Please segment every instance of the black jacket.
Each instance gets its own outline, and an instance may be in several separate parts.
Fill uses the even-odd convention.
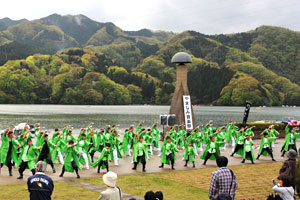
[[[54,187],[52,179],[43,173],[38,173],[33,176],[31,176],[29,177],[27,182],[28,190],[30,194],[30,200],[51,200],[51,197]]]

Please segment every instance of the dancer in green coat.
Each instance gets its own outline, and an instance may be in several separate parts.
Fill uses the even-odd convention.
[[[84,133],[80,138],[80,139],[77,144],[78,150],[80,154],[79,158],[79,162],[83,165],[85,165],[85,167],[88,171],[89,167],[90,160],[88,156],[88,152],[90,145],[91,144],[87,141],[86,137],[87,137]]]
[[[251,163],[254,164],[255,158],[253,151],[253,145],[256,149],[257,147],[257,146],[251,139],[251,135],[247,135],[245,138],[244,144],[243,155],[243,159],[241,163],[245,163],[246,158],[247,160],[251,160]]]
[[[193,143],[192,142],[188,142],[186,141],[188,140],[184,139],[185,141],[185,145],[186,143],[185,147],[184,156],[183,154],[184,158],[185,162],[186,162],[184,166],[185,167],[187,167],[188,162],[192,162],[193,164],[193,168],[195,168],[195,150],[193,146]]]
[[[91,166],[95,168],[98,167],[97,173],[100,173],[100,168],[105,169],[106,167],[108,173],[109,171],[109,166],[108,161],[112,161],[112,158],[110,152],[110,147],[111,147],[110,143],[106,143],[105,148],[104,147],[97,161],[93,163],[91,163]]]
[[[88,135],[87,133],[86,139],[89,144],[88,151],[86,152],[90,155],[91,161],[92,162],[94,162],[94,155],[96,151],[97,147],[96,149],[97,146],[96,139],[94,135],[95,130],[94,129],[90,129],[92,130],[89,130]]]
[[[61,171],[60,177],[63,177],[65,171],[73,173],[75,169],[75,171],[79,180],[80,177],[78,169],[82,170],[81,169],[78,159],[79,154],[78,150],[77,150],[73,140],[69,140],[69,145],[67,145],[65,152],[66,155],[65,156],[64,164],[62,168],[62,173]]]
[[[12,130],[8,129],[6,129],[2,137],[2,142],[0,150],[0,171],[4,164],[5,165],[8,167],[9,175],[10,176],[12,176],[12,161],[15,163],[17,163],[18,159],[17,154],[17,149],[21,147],[21,146],[15,138],[14,140],[14,135]]]
[[[220,154],[218,143],[215,141],[215,137],[206,137],[207,143],[207,145],[205,149],[203,154],[202,154],[200,158],[204,160],[203,166],[204,164],[205,166],[208,159],[213,160],[214,160],[221,155]]]
[[[133,135],[132,132],[131,132],[127,129],[126,129],[124,134],[122,144],[122,148],[124,155],[128,154],[126,155],[131,156],[131,147],[130,149],[131,145],[130,146]]]
[[[287,124],[286,128],[285,129],[286,134],[285,136],[285,140],[282,146],[282,153],[281,157],[284,157],[285,153],[290,150],[293,149],[297,152],[297,143],[296,145],[297,138],[300,138],[300,134],[298,133],[296,133],[294,128],[290,128],[290,124]]]
[[[258,155],[257,157],[257,161],[261,155],[267,156],[268,153],[271,156],[272,160],[272,161],[276,161],[273,156],[271,143],[274,141],[275,141],[275,137],[269,137],[268,133],[265,131],[264,130],[261,134],[261,142]]]
[[[135,136],[134,140],[133,155],[134,167],[131,169],[136,171],[138,163],[141,162],[143,166],[143,172],[146,172],[146,164],[148,160],[147,152],[148,150],[148,146],[152,144],[147,144],[144,140],[142,136],[139,136],[139,132],[140,132],[139,130]]]
[[[55,131],[53,135],[51,140],[54,145],[56,145],[57,146],[52,149],[52,153],[51,158],[53,163],[55,163],[57,156],[58,158],[60,163],[63,165],[64,161],[62,154],[63,154],[64,148],[66,144],[63,139],[63,135],[59,132],[59,129],[55,129]]]
[[[52,163],[53,148],[57,147],[57,145],[53,144],[51,140],[49,139],[48,138],[48,134],[46,134],[50,131],[44,131],[44,133],[42,133],[40,140],[40,144],[42,147],[41,152],[40,150],[36,159],[36,162],[40,161],[44,161],[52,167],[53,173],[57,173],[56,172],[53,162]]]
[[[244,134],[244,128],[241,128],[240,131],[239,130],[236,134],[237,138],[236,137],[235,147],[233,153],[232,152],[231,156],[234,156],[235,152],[236,153],[239,155],[243,156],[244,142],[245,135]]]
[[[164,141],[161,149],[162,151],[161,162],[161,166],[159,166],[159,168],[163,168],[165,163],[166,164],[170,165],[171,163],[172,170],[175,170],[174,165],[174,164],[176,160],[176,153],[180,151],[176,148],[176,147],[174,143],[171,142],[171,139],[168,135]]]
[[[26,145],[22,154],[21,154],[17,163],[17,167],[19,167],[19,172],[20,176],[16,179],[23,179],[23,173],[27,167],[30,170],[34,176],[35,173],[35,169],[34,160],[35,155],[39,153],[39,149],[43,148],[41,147],[43,146],[37,147],[32,144],[32,141],[30,137],[27,141],[27,147]]]

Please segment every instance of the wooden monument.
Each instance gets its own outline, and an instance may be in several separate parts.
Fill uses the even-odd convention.
[[[186,64],[188,63],[192,63],[192,59],[190,55],[184,52],[179,52],[174,55],[171,61],[173,63],[177,63],[177,77],[175,90],[171,105],[170,112],[168,113],[177,115],[176,116],[176,122],[178,125],[183,124],[185,124],[187,129],[190,130],[195,128],[195,119],[192,105],[191,100],[189,96],[190,95],[187,83],[187,68]]]

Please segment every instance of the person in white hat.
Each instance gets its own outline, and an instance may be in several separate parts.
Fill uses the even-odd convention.
[[[116,173],[109,171],[111,172],[106,173],[103,177],[103,181],[107,188],[106,190],[102,192],[98,199],[99,200],[122,200],[122,193],[119,187],[116,187],[117,175]]]

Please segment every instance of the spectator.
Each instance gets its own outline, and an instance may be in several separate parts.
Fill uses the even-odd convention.
[[[156,200],[156,196],[154,192],[153,191],[150,191],[146,192],[144,196],[144,200]]]
[[[116,187],[117,175],[116,173],[112,172],[107,172],[103,177],[103,181],[107,188],[106,190],[102,192],[98,199],[99,200],[122,200],[122,194],[120,188]]]
[[[290,177],[286,175],[281,175],[277,178],[281,181],[280,182],[279,184],[276,184],[275,179],[272,180],[274,185],[273,190],[278,193],[280,193],[280,196],[282,200],[290,200],[294,199],[294,190],[291,184],[292,182]]]
[[[46,171],[46,163],[42,161],[39,161],[36,165],[36,174],[32,176],[29,177],[27,182],[28,188],[28,190],[30,194],[30,200],[51,200],[51,197],[54,187],[52,179],[46,175],[45,174],[44,172]]]
[[[287,156],[288,158],[289,159],[285,161],[282,167],[279,172],[280,174],[284,174],[291,177],[291,183],[294,189],[295,189],[295,172],[296,164],[296,160],[298,156],[297,152],[296,151],[292,149],[293,150],[288,151]],[[290,168],[288,173],[289,174],[285,173],[288,168]]]
[[[163,200],[163,193],[161,191],[157,191],[155,194],[156,198],[156,200]]]
[[[234,200],[236,190],[238,186],[236,178],[236,176],[231,170],[227,168],[228,160],[225,156],[221,156],[216,159],[217,166],[220,168],[212,173],[212,174],[209,191],[209,196],[210,200],[215,200],[219,197],[224,196],[230,196],[232,200],[233,198]]]

